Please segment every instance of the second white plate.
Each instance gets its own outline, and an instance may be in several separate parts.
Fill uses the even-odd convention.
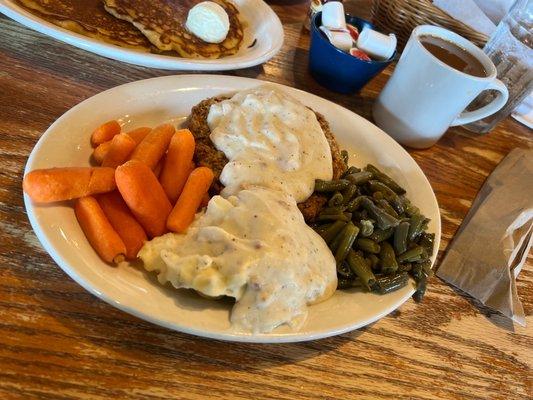
[[[114,268],[104,263],[92,249],[76,221],[72,207],[68,204],[45,206],[36,205],[25,195],[26,209],[34,231],[44,247],[62,269],[87,290],[112,305],[136,316],[171,329],[216,339],[249,342],[290,342],[316,339],[338,334],[362,327],[388,314],[408,299],[415,290],[410,286],[384,296],[356,291],[338,291],[327,301],[310,307],[307,321],[300,331],[292,331],[286,327],[282,327],[269,334],[251,335],[233,331],[229,321],[230,303],[204,299],[189,291],[172,289],[159,285],[154,275],[132,266],[124,265]],[[211,75],[183,75],[150,79],[131,83],[108,90],[82,102],[60,117],[42,136],[32,152],[26,166],[26,172],[39,168],[88,165],[91,152],[90,132],[103,122],[112,119],[119,119],[126,130],[141,126],[153,126],[166,122],[180,124],[190,113],[191,108],[205,98],[258,86],[266,82],[252,79]],[[430,184],[416,163],[403,148],[377,127],[351,111],[311,94],[279,85],[283,89],[326,117],[341,147],[349,150],[352,164],[362,166],[370,162],[384,169],[406,189],[409,197],[431,221],[428,230],[436,234],[435,249],[439,249],[440,233],[440,219],[438,206]]]
[[[271,8],[261,0],[233,0],[246,22],[245,35],[245,42],[237,54],[219,59],[212,60],[192,59],[147,53],[124,48],[103,42],[62,28],[46,21],[30,13],[11,0],[0,0],[0,12],[25,26],[74,46],[99,55],[128,63],[147,67],[174,70],[182,70],[219,71],[245,68],[261,64],[273,57],[279,50],[283,44],[284,34],[280,20]],[[255,41],[252,47],[247,47]]]

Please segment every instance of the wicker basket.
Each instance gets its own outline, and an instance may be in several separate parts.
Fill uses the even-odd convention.
[[[461,22],[454,19],[446,13],[433,5],[430,0],[373,0],[372,9],[372,16],[373,22],[379,30],[385,33],[395,33],[398,39],[398,47],[401,51],[406,43],[412,31],[416,26],[425,24],[441,26],[455,32],[471,41],[480,47],[483,47],[487,40],[487,36],[481,33],[475,31]]]

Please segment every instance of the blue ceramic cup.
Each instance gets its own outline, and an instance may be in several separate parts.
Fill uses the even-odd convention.
[[[383,61],[363,61],[334,47],[320,30],[321,22],[321,11],[315,15],[311,24],[311,43],[309,55],[309,67],[311,74],[318,83],[327,88],[336,92],[348,94],[357,92],[375,76],[394,60],[396,52],[392,55],[390,59]],[[363,19],[346,14],[346,22],[358,28],[360,32],[366,27],[374,29],[374,26],[369,22]]]

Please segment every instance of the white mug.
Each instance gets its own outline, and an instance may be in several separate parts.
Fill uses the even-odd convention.
[[[496,78],[496,67],[483,51],[464,38],[443,28],[423,24],[414,29],[393,73],[374,105],[373,116],[376,123],[399,143],[416,148],[426,148],[435,144],[449,127],[466,124],[486,117],[496,112],[504,106],[508,98],[508,91],[504,84]],[[438,59],[425,48],[420,41],[421,35],[429,35],[438,37],[453,43],[468,52],[480,61],[487,73],[484,77],[473,76],[457,70]],[[474,111],[464,112],[465,108],[483,91],[491,89],[499,92],[492,102]]]

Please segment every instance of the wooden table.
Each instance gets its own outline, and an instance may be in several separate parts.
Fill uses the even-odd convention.
[[[24,163],[40,135],[63,113],[81,101],[108,88],[140,79],[175,73],[127,65],[79,50],[30,30],[2,16],[0,21],[0,399],[45,399],[169,399],[216,398],[239,399],[351,399],[523,399],[532,397],[531,364],[533,360],[533,275],[531,259],[520,275],[517,288],[528,318],[529,328],[513,327],[509,321],[434,277],[423,304],[409,301],[392,314],[364,329],[332,338],[306,343],[275,345],[232,344],[203,339],[163,329],[124,313],[95,298],[72,281],[42,249],[28,222],[23,205],[21,185]],[[437,145],[425,151],[409,151],[427,175],[438,198],[442,215],[443,233],[440,257],[457,229],[486,177],[512,148],[532,146],[532,131],[509,118],[488,135],[479,137],[453,127]],[[342,96],[326,90],[313,81],[307,70],[309,36],[301,27],[307,4],[297,3],[290,5],[272,5],[283,21],[286,41],[280,53],[263,65],[229,74],[269,80],[303,89],[334,101],[370,119],[370,106],[390,75],[391,69],[380,75],[358,95]],[[347,4],[358,15],[366,15],[359,2]]]

